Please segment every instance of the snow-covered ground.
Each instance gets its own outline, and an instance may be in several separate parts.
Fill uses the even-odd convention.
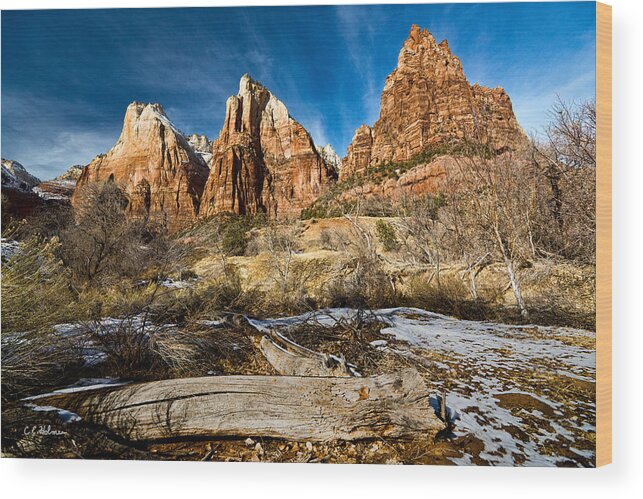
[[[5,238],[0,238],[1,256],[3,262],[8,262],[13,256],[21,251],[19,242],[14,240],[9,240]]]
[[[54,412],[60,420],[65,423],[75,423],[83,419],[76,413],[56,407],[47,405],[38,405],[36,400],[57,395],[75,393],[125,385],[128,382],[113,378],[82,378],[75,383],[67,387],[50,392],[29,397],[22,399],[25,401],[33,401],[25,404],[25,407],[37,412]]]
[[[595,410],[594,387],[596,361],[593,332],[560,327],[520,326],[461,320],[417,309],[396,308],[371,311],[370,315],[386,325],[381,332],[399,341],[393,347],[380,341],[371,346],[378,348],[393,348],[398,352],[420,358],[428,366],[432,400],[445,389],[449,408],[460,415],[453,434],[463,440],[469,437],[461,456],[452,459],[455,464],[531,465],[536,466],[569,465],[591,465],[594,459]],[[358,312],[347,309],[329,309],[293,317],[263,320],[249,319],[250,324],[262,332],[272,329],[281,330],[304,321],[313,321],[321,325],[331,325],[337,320],[353,316]]]

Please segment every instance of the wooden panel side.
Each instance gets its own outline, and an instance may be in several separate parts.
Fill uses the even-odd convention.
[[[597,118],[597,189],[596,208],[597,212],[596,243],[597,284],[596,289],[597,365],[596,400],[597,408],[596,465],[600,466],[610,463],[612,459],[612,346],[611,342],[612,328],[612,239],[611,235],[612,205],[611,193],[612,189],[612,58],[612,8],[608,5],[596,3],[596,96]]]

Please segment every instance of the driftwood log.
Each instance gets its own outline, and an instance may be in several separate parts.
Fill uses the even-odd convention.
[[[429,395],[424,381],[416,371],[407,370],[399,373],[368,377],[225,376],[177,379],[150,382],[91,392],[54,395],[37,400],[37,404],[45,404],[75,412],[86,421],[106,427],[125,438],[134,441],[216,437],[269,437],[300,441],[351,440],[382,437],[405,439],[434,433],[444,427],[429,404]]]
[[[282,375],[299,376],[329,376],[346,377],[353,376],[356,372],[341,358],[321,353],[306,348],[275,332],[271,332],[269,336],[263,336],[259,343],[259,348],[269,363]]]

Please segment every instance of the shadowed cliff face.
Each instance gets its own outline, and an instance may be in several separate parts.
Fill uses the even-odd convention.
[[[304,127],[290,116],[284,104],[263,87],[245,74],[241,79],[239,93],[229,98],[226,104],[226,117],[218,139],[213,143],[210,175],[205,188],[200,212],[201,216],[209,216],[221,212],[232,212],[242,214],[266,212],[274,216],[298,216],[301,210],[313,202],[335,178],[336,174],[333,168],[325,163],[316,149],[311,137]]]
[[[348,149],[340,177],[345,178],[356,173],[362,173],[367,167],[386,161],[406,161],[436,143],[461,140],[483,143],[497,150],[517,147],[527,140],[515,117],[509,97],[502,88],[489,89],[478,85],[470,85],[465,76],[459,59],[451,53],[446,40],[438,44],[429,32],[414,25],[399,54],[397,68],[388,76],[382,93],[380,117],[373,127],[363,125],[358,128]]]
[[[131,216],[143,218],[147,217],[153,222],[166,225],[171,232],[187,225],[198,217],[200,198],[208,173],[207,165],[200,155],[196,154],[186,139],[169,120],[160,105],[136,103],[128,105],[121,135],[118,141],[108,153],[97,157],[85,168],[78,181],[72,200],[77,205],[83,187],[92,182],[102,182],[111,178],[122,187],[130,200],[127,210]]]

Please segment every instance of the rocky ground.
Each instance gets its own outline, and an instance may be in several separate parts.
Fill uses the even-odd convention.
[[[453,426],[434,437],[420,435],[413,441],[388,441],[384,439],[352,442],[293,442],[243,435],[237,439],[161,442],[133,445],[64,413],[38,406],[37,399],[11,405],[3,411],[3,450],[7,455],[64,457],[349,463],[563,466],[593,466],[594,459],[595,419],[595,356],[594,333],[570,328],[508,325],[460,320],[418,309],[365,310],[331,309],[277,319],[236,321],[234,328],[261,335],[269,331],[276,331],[303,345],[326,353],[345,356],[364,375],[378,374],[412,366],[420,372],[430,388],[429,401],[437,411],[439,397],[446,393],[449,419]],[[249,356],[240,355],[235,370],[251,374],[270,373],[270,367],[257,362],[251,351]],[[213,335],[224,336],[234,321],[222,320],[203,324]],[[86,350],[94,368],[100,369],[101,354],[95,348]],[[193,375],[217,375],[226,373],[203,366],[204,372]],[[85,380],[98,385],[117,380]],[[250,350],[254,348],[250,342],[237,347]],[[70,333],[72,326],[60,328]]]

